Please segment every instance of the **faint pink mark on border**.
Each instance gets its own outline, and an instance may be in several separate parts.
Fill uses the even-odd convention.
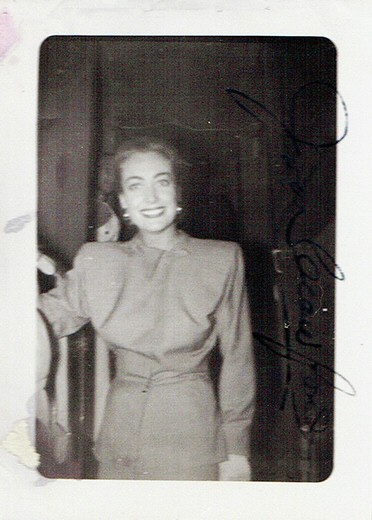
[[[3,11],[0,15],[0,59],[4,58],[13,45],[18,41],[18,33],[15,26],[12,18],[9,13]]]

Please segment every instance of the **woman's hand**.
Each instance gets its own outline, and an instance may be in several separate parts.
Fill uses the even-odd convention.
[[[56,265],[54,261],[48,256],[38,251],[37,266],[38,269],[43,273],[47,275],[55,275],[56,273]]]
[[[37,313],[37,339],[36,362],[36,366],[37,370],[36,375],[36,417],[47,429],[49,422],[49,404],[46,392],[45,391],[45,387],[50,368],[51,354],[50,340],[46,326],[44,321],[41,317],[39,313]]]
[[[247,481],[251,480],[251,468],[248,460],[245,456],[241,455],[228,455],[228,460],[225,461],[219,464],[219,481]]]
[[[37,351],[36,355],[37,365],[37,381],[38,387],[42,388],[45,383],[49,373],[51,358],[51,351],[50,340],[48,332],[44,321],[41,317],[39,313],[37,313]]]

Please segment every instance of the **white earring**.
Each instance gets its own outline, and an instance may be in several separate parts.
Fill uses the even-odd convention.
[[[182,212],[183,210],[183,208],[179,206],[178,207],[177,205],[176,212],[179,216]]]

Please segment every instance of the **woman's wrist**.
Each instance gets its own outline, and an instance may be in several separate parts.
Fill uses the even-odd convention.
[[[219,464],[219,481],[247,481],[251,480],[251,468],[250,463],[247,456],[238,454],[229,454],[227,460]]]

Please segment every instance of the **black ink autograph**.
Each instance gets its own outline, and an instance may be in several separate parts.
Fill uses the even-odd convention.
[[[342,141],[346,136],[348,132],[348,124],[349,118],[346,104],[342,97],[332,84],[320,81],[314,81],[304,85],[297,91],[293,97],[293,105],[296,99],[305,89],[309,89],[316,86],[322,86],[327,88],[334,92],[340,100],[344,111],[345,121],[344,130],[340,138],[332,141],[316,143],[300,137],[296,135],[295,131],[282,122],[276,115],[261,103],[256,100],[245,93],[233,88],[227,88],[226,91],[236,104],[258,121],[264,124],[270,123],[270,125],[274,125],[291,140],[295,147],[295,151],[299,153],[299,145],[301,144],[316,148],[322,148],[333,147]],[[253,105],[250,108],[249,104]]]
[[[286,359],[285,385],[281,407],[283,409],[290,395],[296,419],[302,433],[308,433],[312,431],[322,431],[328,427],[330,415],[326,407],[321,402],[320,383],[324,384],[352,396],[356,394],[354,387],[346,378],[332,369],[301,350],[310,348],[318,352],[322,347],[311,327],[311,320],[320,309],[322,300],[321,273],[338,280],[345,280],[344,274],[330,253],[314,240],[304,237],[299,239],[295,239],[295,229],[300,219],[306,217],[306,204],[305,195],[310,179],[318,170],[318,155],[321,149],[334,147],[344,139],[348,132],[348,113],[345,101],[332,84],[319,81],[304,84],[292,97],[292,108],[297,103],[299,96],[314,88],[326,88],[339,99],[343,108],[345,123],[341,137],[324,141],[316,142],[304,136],[299,136],[294,123],[294,108],[291,112],[291,126],[284,124],[274,113],[261,103],[245,93],[233,88],[226,89],[227,93],[237,105],[250,116],[272,132],[276,131],[279,139],[286,139],[290,146],[290,152],[280,155],[288,174],[296,177],[281,183],[282,186],[288,186],[293,194],[293,199],[288,207],[294,207],[284,231],[284,241],[286,250],[294,264],[296,270],[298,315],[297,327],[293,337],[291,330],[287,295],[282,290],[281,299],[284,316],[284,342],[280,342],[256,331],[253,335],[256,340],[276,355]],[[293,380],[292,367],[295,363],[303,369],[302,383],[303,387],[301,396],[296,396],[296,390],[291,386]],[[309,152],[316,155],[309,173],[304,175],[303,164],[298,164],[306,153],[309,160]],[[298,404],[300,397],[303,414],[301,418]],[[314,299],[320,291],[320,298],[316,304]],[[294,346],[294,339],[298,347]]]
[[[317,378],[322,380],[329,386],[334,388],[348,395],[353,396],[355,395],[355,390],[352,384],[343,376],[335,371],[331,367],[313,360],[312,358],[301,353],[294,348],[291,344],[290,338],[286,338],[286,342],[284,344],[276,341],[260,333],[255,332],[253,335],[258,341],[276,355],[291,360],[291,362],[306,366],[316,373]],[[334,383],[334,377],[335,375],[338,382]]]
[[[286,243],[292,254],[293,259],[295,263],[300,281],[297,288],[297,292],[299,304],[299,315],[298,326],[295,334],[297,342],[304,346],[307,346],[320,348],[322,344],[311,342],[313,335],[310,329],[310,323],[309,318],[313,317],[315,312],[314,304],[311,298],[315,296],[315,283],[320,281],[321,275],[321,267],[329,275],[339,280],[344,280],[345,276],[330,254],[321,246],[316,242],[311,239],[307,238],[300,239],[296,241],[292,239],[292,232],[298,218],[305,213],[303,207],[290,218],[286,231]],[[312,252],[317,261],[308,253],[304,252],[305,247]]]

